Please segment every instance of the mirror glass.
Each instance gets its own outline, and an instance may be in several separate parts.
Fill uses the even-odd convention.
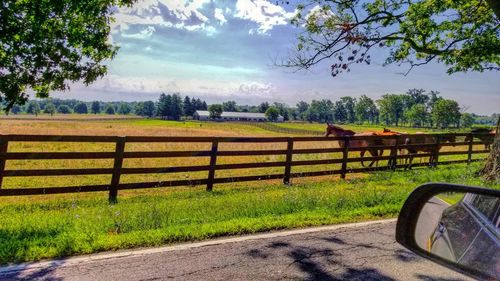
[[[500,198],[471,193],[462,193],[455,192],[439,194],[431,198],[424,206],[419,215],[415,232],[415,241],[420,248],[454,263],[478,270],[496,279],[500,279]]]

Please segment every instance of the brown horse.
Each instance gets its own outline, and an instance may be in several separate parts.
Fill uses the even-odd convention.
[[[379,140],[373,139],[357,139],[349,141],[349,147],[363,148],[365,149],[360,150],[360,155],[362,159],[367,150],[373,157],[378,157],[378,150],[370,147],[377,146],[375,145],[380,145]],[[358,133],[353,132],[355,131],[350,130],[346,130],[338,126],[331,124],[327,123],[327,127],[325,136],[333,135],[334,137],[357,136],[372,136],[376,135],[374,132]],[[343,140],[338,140],[340,148],[344,148],[345,144]],[[377,161],[373,160],[369,165],[370,168],[373,164]],[[361,161],[362,166],[365,166],[363,161]]]
[[[466,136],[464,141],[466,141],[466,142],[471,140],[471,138],[477,138],[483,142],[486,150],[490,149],[491,144],[494,142],[495,132],[495,130],[491,130],[484,128],[479,128],[471,130],[472,135],[473,134],[478,134],[473,137],[469,135]]]
[[[441,144],[436,147],[428,144],[434,144],[437,142],[437,138],[434,136],[426,134],[422,132],[415,132],[417,133],[407,136],[404,143],[406,145],[412,145],[405,148],[407,150],[410,157],[405,159],[406,168],[411,169],[413,159],[418,152],[429,153],[432,155],[429,158],[429,166],[435,166],[435,161],[437,156],[436,153],[438,153],[442,147]],[[441,137],[441,142],[439,143],[444,143],[448,142],[452,144],[456,142],[456,137],[453,135],[446,135]]]

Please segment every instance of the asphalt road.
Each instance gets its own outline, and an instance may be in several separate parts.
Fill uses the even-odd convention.
[[[177,246],[118,253],[72,258],[67,260],[0,268],[0,280],[167,280],[171,279],[180,280],[438,280],[442,281],[469,280],[464,276],[416,256],[398,245],[394,239],[395,221],[388,222],[336,229],[329,228],[311,232],[278,233],[278,237],[267,234],[249,238],[248,237]]]
[[[434,231],[439,221],[444,210],[451,205],[436,197],[432,197],[424,206],[422,210],[419,215],[415,232],[415,239],[417,243],[422,249],[427,250],[427,240]]]

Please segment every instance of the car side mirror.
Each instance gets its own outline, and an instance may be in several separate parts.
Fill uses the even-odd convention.
[[[398,218],[396,230],[396,240],[406,248],[423,257],[449,268],[474,278],[490,280],[500,280],[500,191],[475,187],[442,183],[429,183],[419,187],[412,192],[404,204]]]

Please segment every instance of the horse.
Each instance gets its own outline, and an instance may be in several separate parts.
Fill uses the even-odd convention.
[[[417,132],[405,138],[404,144],[408,147],[405,148],[410,156],[409,158],[405,159],[406,168],[411,169],[411,165],[414,157],[418,152],[431,153],[431,155],[429,158],[429,166],[435,166],[435,160],[437,155],[442,147],[440,143],[436,148],[436,146],[429,146],[428,144],[436,143],[437,140],[435,136],[429,135],[422,132]],[[456,142],[456,137],[453,135],[446,135],[441,137],[441,143],[445,143],[448,142],[452,144]]]
[[[354,147],[365,148],[360,151],[360,155],[362,159],[367,150],[373,157],[378,157],[378,150],[374,148],[369,148],[378,145],[380,145],[380,141],[376,139],[355,139],[349,141],[349,147]],[[325,136],[327,137],[331,135],[335,137],[354,136],[374,136],[377,135],[373,132],[360,133],[356,133],[351,130],[347,130],[335,125],[327,123],[327,127]],[[339,146],[344,149],[345,146],[345,142],[339,139]],[[376,161],[374,159],[369,165],[371,168]],[[364,162],[365,161],[361,161],[362,166],[365,167]]]
[[[476,128],[478,129],[474,129],[469,133],[474,134],[478,134],[480,135],[471,136],[473,135],[468,135],[466,136],[464,141],[466,142],[471,141],[471,137],[473,139],[474,137],[479,139],[480,140],[484,143],[485,150],[489,150],[491,145],[494,141],[495,134],[495,130],[491,130],[484,128]]]

